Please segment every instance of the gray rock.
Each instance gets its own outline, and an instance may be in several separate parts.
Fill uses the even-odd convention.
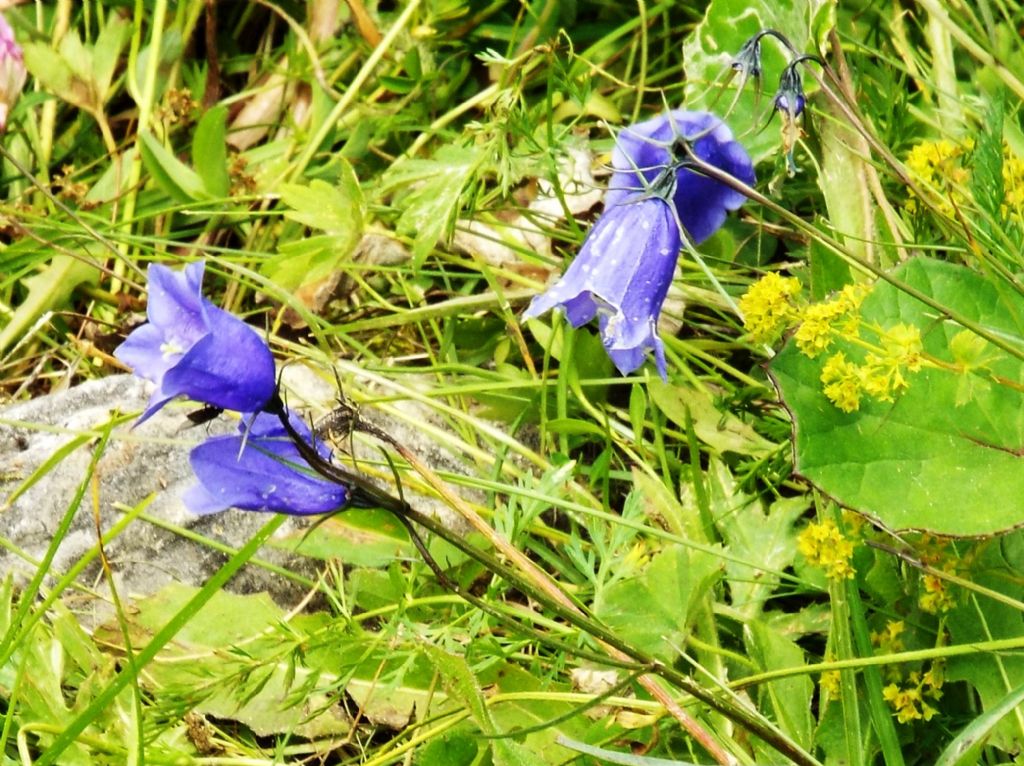
[[[234,510],[198,517],[185,508],[180,495],[194,480],[187,458],[190,449],[209,435],[234,432],[238,421],[223,416],[205,425],[193,426],[185,416],[199,405],[174,401],[142,425],[133,428],[134,418],[114,428],[93,474],[98,485],[97,515],[104,533],[142,502],[150,519],[137,518],[105,548],[120,596],[129,599],[150,595],[172,581],[198,586],[203,584],[229,557],[196,536],[236,549],[245,544],[269,519],[269,515]],[[22,583],[33,576],[86,478],[101,433],[120,416],[142,412],[148,400],[150,385],[133,376],[121,375],[88,382],[69,390],[0,409],[0,573],[11,572]],[[394,414],[367,407],[360,413],[408,446],[435,470],[472,473],[470,464],[426,435],[422,426],[438,418],[417,401],[393,402]],[[44,586],[51,587],[84,556],[96,553],[97,535],[91,480],[56,550]],[[290,406],[320,418],[335,405],[336,386],[302,364],[284,366],[283,379]],[[300,584],[250,562],[228,583],[228,589],[238,593],[269,592],[283,607],[292,607],[307,594]],[[108,588],[96,559],[77,577],[77,589],[83,596],[76,608],[86,625],[110,617]],[[258,557],[313,579],[321,562],[266,545]],[[406,496],[419,510],[435,515],[456,531],[466,532],[465,522],[436,498],[419,495],[406,486]],[[340,450],[355,446],[358,461],[380,461],[379,443],[362,437],[339,444]],[[276,535],[295,537],[311,520],[291,517]],[[483,493],[462,491],[470,500],[484,501]]]
[[[130,375],[119,375],[85,383],[70,390],[0,409],[0,539],[0,572],[12,572],[22,583],[33,575],[87,476],[100,433],[118,413],[141,412],[148,398],[147,384]],[[114,429],[93,473],[99,489],[96,510],[102,530],[109,530],[124,514],[152,497],[144,512],[155,519],[232,548],[243,546],[270,517],[264,514],[230,511],[203,517],[188,512],[179,497],[193,479],[187,458],[189,449],[210,434],[233,432],[238,422],[222,417],[208,424],[191,428],[185,414],[197,408],[193,403],[172,404],[134,430],[131,421]],[[105,548],[122,599],[149,595],[171,581],[201,586],[227,559],[227,555],[202,542],[137,517]],[[97,546],[97,536],[91,480],[49,567],[47,588]],[[259,566],[248,563],[227,586],[242,594],[267,590],[283,605],[295,605],[305,592],[301,586]],[[315,576],[317,562],[266,546],[258,556],[307,576]],[[78,579],[78,586],[104,594],[107,590],[97,561],[93,561]],[[84,598],[85,621],[105,618],[110,613],[105,598]],[[22,490],[35,471],[51,460],[56,461],[33,484]],[[303,520],[289,519],[278,534],[294,533]],[[60,456],[77,439],[84,442]]]

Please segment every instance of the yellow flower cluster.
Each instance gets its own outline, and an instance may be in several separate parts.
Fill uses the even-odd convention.
[[[912,149],[906,159],[906,166],[911,173],[929,193],[933,203],[942,214],[951,216],[967,202],[967,186],[972,172],[965,164],[974,148],[975,142],[969,138],[960,143],[955,143],[947,139],[921,142]],[[1004,217],[1019,223],[1024,222],[1024,160],[1017,157],[1007,143],[1003,143],[1002,174],[1004,189],[1004,202],[1001,212]],[[919,201],[912,195],[905,204],[907,211],[916,212]]]
[[[960,567],[969,567],[973,558],[971,554],[961,560],[949,539],[925,534],[916,544],[920,560],[933,568],[955,575]],[[933,614],[951,611],[958,603],[949,581],[936,574],[926,572],[921,575],[921,592],[918,599],[919,606],[923,611]]]
[[[870,288],[864,285],[846,285],[833,299],[807,306],[801,315],[801,323],[793,336],[802,353],[812,359],[830,347],[835,334],[847,337],[857,336],[859,324],[859,309]]]
[[[825,396],[843,411],[848,413],[859,409],[863,382],[862,368],[848,361],[843,352],[837,352],[826,361],[820,376]]]
[[[907,157],[906,164],[908,169],[925,189],[933,193],[934,203],[943,214],[953,216],[955,207],[961,207],[965,199],[965,185],[970,176],[969,170],[963,166],[963,158],[973,150],[974,145],[973,140],[967,139],[961,144],[957,144],[947,139],[936,141],[924,141],[916,145]],[[906,202],[906,208],[911,212],[917,211],[917,200],[913,196]]]
[[[823,694],[828,696],[831,700],[840,697],[840,688],[841,680],[840,671],[836,670],[830,670],[821,672],[819,679],[819,687]]]
[[[810,564],[822,568],[830,579],[839,580],[853,578],[855,571],[851,563],[854,550],[854,542],[843,535],[833,520],[827,519],[823,521],[811,523],[797,536],[798,551],[804,555]]]
[[[1008,150],[1008,146],[1004,145],[1002,174],[1004,185],[1004,198],[1003,215],[1020,223],[1024,218],[1024,162]]]
[[[757,342],[769,342],[775,339],[792,321],[797,315],[798,310],[792,301],[801,291],[801,283],[797,278],[783,277],[772,271],[754,283],[740,299],[739,304],[745,326]]]
[[[920,330],[902,323],[887,329],[872,328],[879,338],[878,343],[870,343],[861,338],[860,308],[871,288],[864,284],[847,285],[829,300],[803,305],[798,299],[802,286],[797,278],[779,276],[773,271],[754,283],[739,301],[744,323],[754,340],[765,343],[773,340],[789,327],[797,325],[793,338],[802,354],[813,359],[830,349],[835,340],[845,340],[870,349],[861,363],[847,358],[845,352],[836,352],[824,363],[820,377],[826,397],[846,413],[859,409],[863,395],[890,402],[909,385],[904,373],[919,371],[923,363]]]
[[[879,350],[867,353],[864,364],[857,364],[848,360],[843,352],[837,352],[828,359],[822,369],[820,377],[826,397],[844,412],[851,412],[859,409],[862,393],[881,401],[893,402],[895,395],[906,389],[908,385],[904,372],[918,372],[923,365],[922,346],[920,332],[916,327],[901,323],[881,332]]]
[[[923,674],[918,671],[910,672],[906,684],[892,683],[883,689],[883,696],[894,709],[897,719],[901,723],[907,723],[913,720],[930,720],[938,711],[925,700],[925,696],[936,702],[943,696],[941,690],[944,680],[941,669],[933,665],[932,669]]]

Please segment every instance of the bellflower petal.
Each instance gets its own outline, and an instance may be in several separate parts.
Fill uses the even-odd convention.
[[[23,51],[16,41],[12,29],[4,16],[0,13],[0,130],[4,129],[10,109],[15,103],[23,88],[27,73],[23,58]]]
[[[561,306],[571,324],[577,328],[599,315],[602,340],[611,359],[622,374],[628,374],[642,365],[648,351],[653,351],[660,376],[667,377],[663,346],[657,334],[657,319],[672,279],[681,242],[678,227],[669,202],[659,197],[636,197],[607,208],[589,233],[580,251],[563,276],[546,292],[534,299],[522,318],[535,317],[556,306]]]
[[[115,355],[138,375],[156,384],[156,389],[139,422],[146,420],[173,398],[180,395],[221,408],[242,411],[257,411],[266,404],[275,391],[275,363],[269,348],[253,328],[205,299],[201,292],[204,262],[194,262],[179,273],[154,263],[148,269],[149,293],[147,312],[149,323],[135,330],[115,351]]]
[[[683,158],[672,156],[672,144],[678,136],[691,142],[693,153],[704,161],[728,173],[746,185],[753,185],[755,181],[753,165],[745,149],[736,141],[728,127],[711,113],[674,110],[668,113],[623,129],[620,133],[612,157],[613,174],[605,200],[606,209],[646,190],[665,167]],[[697,245],[712,235],[724,222],[727,211],[739,208],[747,198],[728,186],[682,166],[677,172],[676,190],[673,198],[679,218],[691,243]]]
[[[247,437],[245,433],[250,417],[244,416],[239,426],[240,435],[212,437],[192,450],[188,459],[199,482],[184,492],[183,499],[188,509],[197,514],[215,513],[232,507],[248,511],[285,513],[295,515],[310,515],[334,511],[344,506],[348,498],[348,491],[344,486],[328,481],[313,472],[275,415],[260,413],[254,418]],[[313,443],[309,429],[300,417],[289,411],[290,422],[307,441]],[[315,442],[317,452],[326,459],[330,458],[330,450],[321,442]]]

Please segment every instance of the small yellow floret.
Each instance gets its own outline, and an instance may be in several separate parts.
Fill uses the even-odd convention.
[[[854,543],[844,536],[832,519],[810,524],[797,536],[798,549],[811,564],[822,568],[830,579],[839,580],[852,578],[855,573],[851,563],[854,550]]]
[[[942,671],[940,666],[933,665],[931,669],[922,675],[919,671],[914,671],[909,674],[905,684],[891,683],[883,689],[882,696],[893,708],[898,721],[903,724],[915,720],[930,720],[938,711],[924,700],[925,695],[937,700],[941,697]]]
[[[841,681],[840,672],[836,670],[824,671],[820,674],[819,681],[819,686],[822,692],[831,698],[838,698],[840,695],[840,687]]]
[[[859,409],[863,383],[863,377],[861,369],[856,365],[846,360],[845,354],[838,352],[830,357],[823,367],[820,378],[825,396],[843,411],[848,413]]]
[[[783,277],[773,272],[766,275],[753,284],[741,298],[739,304],[745,326],[757,342],[768,342],[774,339],[784,327],[794,319],[797,311],[792,301],[801,291],[801,283],[797,278]]]

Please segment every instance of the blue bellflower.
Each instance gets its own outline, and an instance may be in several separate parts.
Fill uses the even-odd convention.
[[[653,352],[659,375],[667,379],[664,349],[657,332],[658,317],[670,286],[684,232],[680,232],[680,221],[691,241],[698,244],[715,232],[724,222],[727,210],[737,209],[746,198],[725,185],[688,169],[682,158],[670,156],[673,142],[681,136],[689,140],[694,154],[748,185],[755,181],[751,159],[722,122],[708,113],[676,111],[622,130],[613,155],[614,176],[605,198],[605,211],[587,235],[579,253],[561,278],[547,292],[534,298],[522,318],[532,318],[560,305],[572,326],[579,327],[598,315],[603,345],[620,373],[627,375],[642,365],[648,352]]]
[[[135,374],[156,384],[156,389],[138,423],[145,421],[172,399],[180,395],[220,408],[250,412],[260,410],[275,393],[275,363],[269,348],[256,331],[244,322],[216,306],[201,295],[204,262],[194,262],[178,273],[155,263],[148,268],[149,294],[147,310],[148,323],[135,330],[114,352],[115,356],[131,368]]]
[[[247,511],[278,512],[296,515],[311,515],[335,511],[344,506],[348,498],[348,490],[339,484],[326,480],[313,472],[275,414],[259,413],[248,427],[251,416],[243,416],[238,435],[212,437],[191,450],[189,461],[199,483],[184,492],[183,500],[190,511],[199,514],[215,513],[232,507]],[[314,443],[309,429],[300,417],[289,411],[289,421],[307,443]],[[324,443],[317,441],[314,445],[317,452],[325,460],[330,460],[331,452]]]
[[[648,189],[665,167],[674,163],[681,164],[677,171],[673,199],[679,219],[691,244],[698,245],[717,231],[725,221],[727,211],[739,208],[747,198],[743,194],[720,182],[703,176],[679,162],[685,158],[672,156],[673,144],[679,137],[687,141],[693,154],[705,162],[729,174],[745,185],[754,185],[755,177],[752,161],[743,146],[735,141],[729,128],[711,113],[674,110],[668,113],[623,129],[619,134],[612,156],[613,175],[604,199],[606,209]]]
[[[796,58],[787,65],[780,76],[779,86],[774,99],[774,105],[777,110],[782,113],[784,118],[793,121],[802,114],[806,105],[806,97],[804,93],[802,77],[798,67],[808,61],[817,62],[817,57],[804,55]]]
[[[578,328],[598,315],[603,345],[621,374],[628,374],[642,365],[647,350],[653,350],[660,376],[667,377],[663,345],[657,334],[657,319],[672,279],[681,242],[679,230],[669,202],[659,196],[649,196],[619,203],[607,209],[590,231],[579,253],[562,277],[546,292],[534,299],[522,318],[529,320],[561,304],[571,325]]]

